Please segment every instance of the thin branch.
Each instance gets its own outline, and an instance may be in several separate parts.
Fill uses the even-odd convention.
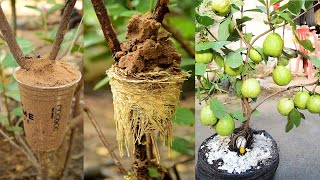
[[[166,30],[171,33],[173,38],[177,40],[178,44],[179,42],[181,46],[189,55],[190,56],[194,58],[195,56],[195,50],[193,46],[186,40],[185,40],[180,31],[166,21],[163,21],[162,25],[164,28]]]
[[[163,20],[165,15],[170,12],[168,6],[169,0],[158,0],[155,8],[154,9],[153,13],[154,17],[155,18],[157,22],[162,23]]]
[[[30,156],[28,152],[27,152],[13,141],[0,127],[0,133],[7,141],[8,139],[8,142],[16,148],[18,149],[25,154],[28,158],[33,164],[36,168],[40,168],[39,167],[38,163],[34,161],[32,157]]]
[[[0,1],[0,31],[1,31],[4,38],[7,43],[12,54],[17,62],[22,68],[29,69],[28,64],[22,51],[17,42],[15,38],[14,33],[8,22],[4,13]]]
[[[64,36],[66,33],[68,29],[70,18],[74,7],[77,0],[68,0],[64,8],[64,11],[60,21],[58,29],[52,46],[50,51],[49,58],[51,60],[55,60],[60,50],[61,43],[63,42]]]
[[[89,108],[85,106],[84,109],[84,110],[88,116],[89,119],[93,125],[98,134],[100,139],[109,152],[110,155],[113,161],[123,175],[127,175],[127,171],[125,170],[123,166],[120,162],[118,158],[115,154],[111,148],[110,150],[111,145],[110,144],[107,140],[105,136],[103,135],[102,131],[97,123],[97,122],[94,117],[93,114]]]
[[[121,51],[120,43],[115,32],[113,27],[109,16],[104,4],[104,1],[102,0],[91,0],[94,9],[101,26],[101,28],[102,30],[106,41],[114,56],[116,54],[114,53]],[[118,61],[116,58],[115,61]]]
[[[290,86],[282,90],[276,92],[268,96],[255,105],[251,110],[252,112],[256,109],[263,103],[270,98],[274,96],[289,90],[302,87],[316,85],[319,83],[319,79],[316,80],[316,81],[306,84],[296,85]]]

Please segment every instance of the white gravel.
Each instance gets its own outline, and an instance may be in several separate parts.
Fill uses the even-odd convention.
[[[207,143],[207,144],[201,147],[202,149],[205,146],[210,150],[206,154],[208,164],[213,164],[213,162],[217,160],[222,159],[223,163],[220,163],[218,169],[225,170],[229,173],[241,173],[247,171],[253,167],[260,168],[257,163],[261,162],[263,165],[267,159],[272,158],[271,153],[272,143],[271,139],[267,138],[264,134],[257,134],[253,135],[253,140],[252,149],[246,149],[246,153],[243,156],[239,155],[235,152],[228,150],[229,145],[228,144],[230,141],[230,137],[221,136],[217,135]]]

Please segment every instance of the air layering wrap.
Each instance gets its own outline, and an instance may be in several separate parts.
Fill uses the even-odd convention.
[[[173,134],[172,129],[172,118],[174,117],[179,100],[180,93],[183,83],[190,75],[186,72],[173,72],[169,70],[157,72],[139,73],[133,75],[127,76],[124,71],[114,66],[107,71],[107,73],[110,79],[110,83],[113,96],[114,114],[114,118],[116,122],[117,138],[121,155],[123,155],[123,147],[125,147],[129,156],[130,143],[136,143],[143,144],[147,142],[142,142],[142,136],[149,134],[156,154],[157,160],[159,160],[159,153],[156,141],[158,135],[164,146],[167,140],[167,145],[171,147]]]

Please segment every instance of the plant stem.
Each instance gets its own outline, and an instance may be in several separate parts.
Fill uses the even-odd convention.
[[[153,11],[154,1],[155,0],[150,0],[150,4],[149,7],[150,11]]]
[[[16,35],[17,26],[16,11],[16,0],[11,0],[10,3],[11,1],[12,15],[12,23],[14,35]]]
[[[63,42],[64,36],[67,31],[69,23],[73,9],[77,0],[68,0],[65,5],[63,14],[61,18],[57,32],[52,46],[49,55],[49,59],[51,60],[55,60],[60,50],[61,43]]]
[[[114,163],[118,168],[121,174],[126,175],[128,174],[126,170],[124,168],[120,161],[113,151],[110,144],[104,135],[90,109],[86,106],[85,105],[84,109],[89,119],[97,132],[100,139],[103,144],[108,151]]]
[[[110,18],[104,4],[104,1],[102,0],[91,0],[94,9],[97,17],[99,21],[106,41],[114,56],[117,52],[121,51],[120,43],[118,39],[114,29],[111,22]],[[118,61],[116,58],[115,61]]]
[[[162,23],[163,20],[165,15],[170,12],[168,6],[169,0],[158,0],[156,6],[153,11],[153,14],[157,22]]]
[[[15,38],[14,33],[7,20],[5,15],[4,14],[1,4],[1,1],[0,4],[0,31],[1,31],[4,38],[7,43],[12,54],[17,62],[22,68],[29,69],[28,64],[22,51],[17,42]]]

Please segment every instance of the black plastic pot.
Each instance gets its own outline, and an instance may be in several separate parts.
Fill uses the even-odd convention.
[[[266,137],[271,138],[273,146],[272,147],[271,158],[267,160],[265,165],[261,164],[259,169],[251,168],[251,169],[239,174],[237,173],[228,173],[227,171],[218,169],[218,163],[222,161],[216,160],[213,164],[208,164],[207,159],[205,155],[209,150],[206,146],[201,149],[202,146],[206,144],[210,140],[214,138],[218,134],[215,134],[204,141],[201,145],[198,151],[198,160],[196,166],[196,180],[251,180],[255,179],[264,180],[272,179],[275,173],[279,163],[279,151],[276,142],[269,133],[263,130],[261,130],[252,132],[255,134],[259,134],[264,133]]]

